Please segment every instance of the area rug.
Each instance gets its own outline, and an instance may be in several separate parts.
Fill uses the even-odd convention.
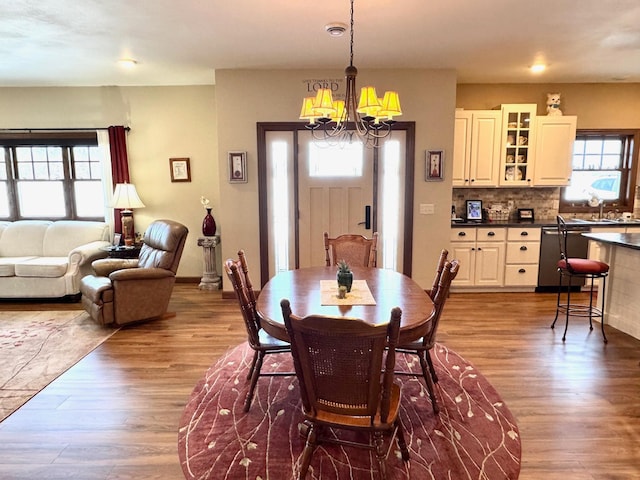
[[[293,377],[260,377],[250,412],[243,413],[243,405],[248,385],[246,377],[253,353],[246,343],[229,350],[211,367],[195,387],[182,416],[178,436],[179,455],[185,478],[190,480],[225,479],[279,480],[296,478],[298,463],[304,444],[297,427],[303,419],[297,380]],[[439,415],[435,416],[423,382],[418,378],[406,376],[397,377],[396,381],[402,384],[401,418],[411,458],[408,464],[401,462],[396,443],[387,459],[388,479],[479,480],[518,479],[520,469],[521,447],[519,432],[515,419],[496,391],[478,371],[458,354],[442,345],[435,345],[433,358],[439,381],[436,388],[440,409]],[[366,450],[325,444],[315,449],[307,479],[378,479],[375,457]],[[290,354],[279,354],[267,357],[270,361],[262,368],[274,371],[293,371]],[[412,355],[398,355],[398,367],[419,371],[419,365]]]
[[[117,330],[102,327],[91,320],[87,313],[80,311],[1,311],[0,316],[0,421],[2,421],[46,386],[115,333]]]

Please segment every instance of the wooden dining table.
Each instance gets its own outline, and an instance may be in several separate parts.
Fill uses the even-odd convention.
[[[435,307],[429,295],[416,283],[410,277],[389,269],[359,267],[351,267],[355,280],[365,280],[376,305],[329,305],[323,304],[320,280],[335,280],[335,295],[339,294],[336,278],[336,267],[321,267],[304,268],[281,272],[270,279],[260,292],[256,304],[256,309],[261,321],[261,327],[271,335],[283,341],[289,341],[282,314],[280,303],[282,299],[288,299],[293,313],[298,316],[306,316],[316,314],[361,319],[372,324],[385,324],[389,322],[392,308],[399,307],[402,311],[399,344],[406,343],[422,337],[429,331],[429,323],[435,314]]]

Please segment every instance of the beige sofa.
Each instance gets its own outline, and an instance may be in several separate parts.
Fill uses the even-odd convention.
[[[0,298],[57,298],[69,296],[79,297],[81,277],[93,272],[90,262],[108,255],[104,247],[110,245],[109,239],[110,235],[109,226],[104,222],[81,221],[65,221],[22,220],[13,222],[0,222]]]

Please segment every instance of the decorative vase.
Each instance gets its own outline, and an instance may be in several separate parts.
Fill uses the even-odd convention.
[[[216,232],[217,228],[216,223],[214,218],[211,214],[211,208],[206,208],[207,213],[203,220],[202,227],[202,232],[204,236],[214,236]]]
[[[342,272],[338,271],[337,275],[337,279],[338,287],[342,286],[346,287],[348,293],[352,290],[351,289],[353,281],[353,273],[351,272]]]

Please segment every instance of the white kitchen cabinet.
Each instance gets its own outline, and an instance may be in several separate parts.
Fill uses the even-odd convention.
[[[498,179],[500,156],[501,129],[502,115],[500,111],[491,110],[485,111],[471,111],[457,110],[455,118],[452,183],[454,187],[494,187],[498,185]]]
[[[502,132],[500,162],[499,185],[504,186],[515,187],[532,185],[533,173],[533,163],[535,156],[535,125],[537,104],[502,104],[501,108],[502,120]]]
[[[541,227],[508,227],[507,232],[505,278],[504,283],[505,287],[536,287],[538,279],[539,259],[540,251],[541,231]]]
[[[535,122],[535,154],[533,168],[533,186],[565,186],[569,184],[572,170],[572,163],[573,147],[576,135],[577,116],[537,116]]]
[[[490,287],[503,286],[504,282],[506,228],[487,228],[464,227],[460,228],[453,228],[451,232],[451,257],[460,260],[460,269],[457,276],[452,285],[457,286]]]

